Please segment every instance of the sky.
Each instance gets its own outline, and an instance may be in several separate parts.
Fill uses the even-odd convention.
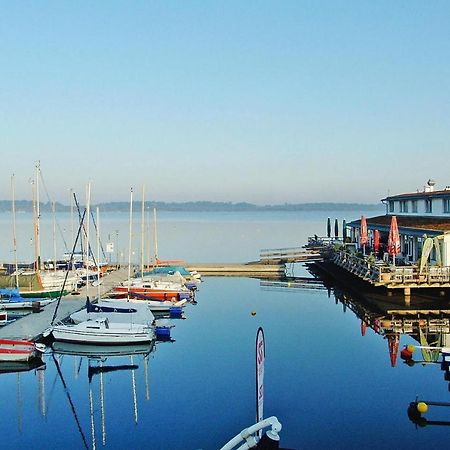
[[[0,199],[11,198],[11,175],[15,175],[16,198],[31,199],[31,184],[38,160],[51,198],[68,204],[70,188],[83,197],[88,182],[92,183],[92,202],[127,201],[131,187],[140,193],[144,185],[148,200],[175,202],[203,200],[265,204],[317,202],[353,202],[376,203],[387,195],[421,190],[429,178],[436,179],[436,189],[450,184],[450,1],[301,1],[184,0],[162,1],[0,1],[0,144],[3,175],[0,180]]]

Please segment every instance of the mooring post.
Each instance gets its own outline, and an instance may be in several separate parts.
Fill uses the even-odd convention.
[[[404,295],[405,305],[409,306],[410,305],[410,301],[411,289],[410,287],[405,287],[404,290]]]

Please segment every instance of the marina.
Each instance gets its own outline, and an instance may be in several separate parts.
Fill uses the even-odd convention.
[[[253,390],[249,390],[248,379],[254,379],[251,355],[256,324],[263,326],[267,341],[266,411],[275,414],[283,425],[280,435],[285,448],[325,448],[333,444],[326,436],[318,437],[307,420],[303,420],[299,405],[309,410],[318,426],[327,426],[332,417],[344,446],[351,448],[360,427],[355,424],[347,433],[349,417],[356,424],[369,420],[378,422],[376,433],[388,432],[391,423],[395,423],[399,434],[409,435],[411,424],[404,412],[413,395],[420,393],[422,398],[443,399],[447,386],[443,379],[430,371],[404,365],[400,354],[404,345],[421,343],[420,328],[424,332],[430,345],[446,332],[448,326],[448,309],[439,304],[439,296],[433,301],[412,293],[410,306],[404,304],[403,291],[396,289],[390,296],[373,286],[374,292],[354,284],[355,276],[348,274],[350,282],[337,285],[331,273],[315,271],[326,261],[310,261],[294,264],[275,264],[283,269],[280,277],[227,276],[205,275],[200,264],[187,264],[188,268],[197,270],[203,277],[194,298],[197,304],[190,304],[183,313],[187,320],[172,319],[171,341],[159,341],[150,346],[132,347],[103,346],[103,350],[57,341],[49,346],[40,369],[21,370],[20,386],[12,373],[2,374],[11,389],[10,403],[14,404],[17,392],[23,393],[25,379],[29,396],[39,395],[39,409],[13,407],[21,421],[32,419],[43,426],[63,424],[76,432],[71,448],[85,447],[61,383],[58,367],[68,388],[87,447],[97,446],[105,439],[106,447],[114,448],[124,445],[124,432],[116,423],[133,430],[134,442],[147,442],[149,421],[161,431],[152,438],[152,449],[167,449],[167,435],[172,449],[193,448],[218,449],[247,424],[255,423],[253,407],[242,407],[242,400],[226,394],[233,378],[233,392],[252,403]],[[0,333],[36,338],[50,323],[55,306],[53,302],[38,313],[32,313],[1,328]],[[175,407],[187,424],[192,414],[206,420],[212,399],[221,404],[219,419],[227,423],[213,437],[204,430],[193,429],[181,423],[168,423],[165,419]],[[99,286],[89,286],[89,296],[95,300],[99,289],[103,298],[117,285],[128,279],[128,267],[122,263],[120,269],[105,273]],[[314,218],[314,224],[299,236],[297,232],[300,216],[281,225],[293,244],[299,240],[305,242],[311,233],[321,228],[328,212]],[[58,313],[58,321],[85,306],[86,286],[76,295],[62,297]],[[110,383],[120,383],[121,391],[113,390],[124,414],[118,415],[110,405],[111,387],[104,391],[104,407],[100,400],[102,376],[104,388]],[[352,390],[341,387],[337,390],[329,384],[328,365],[334,366],[334,378],[352,380]],[[364,379],[371,380],[371,396],[381,403],[382,416],[365,402]],[[187,260],[215,260],[215,253],[199,258],[201,249],[190,246],[182,257]],[[340,406],[340,414],[334,406],[320,413],[316,402],[326,402],[332,396]],[[161,218],[161,242],[167,242],[163,230],[170,227],[171,219]],[[56,395],[67,408],[57,414],[52,398]],[[55,445],[64,445],[64,434],[56,431],[52,439]],[[425,435],[418,433],[402,442],[425,442]],[[292,376],[308,380],[308,390],[301,384],[292,385]],[[260,227],[274,228],[268,217],[261,219]],[[339,352],[328,351],[331,340],[339,344]],[[384,395],[387,384],[395,388],[388,400]],[[325,328],[323,336],[317,334],[318,319]],[[26,446],[31,436],[21,434],[20,442]],[[238,241],[232,250],[235,255],[243,248]],[[93,430],[90,415],[90,389],[92,393]],[[352,412],[355,407],[365,414],[360,418]],[[224,333],[235,337],[224,345]],[[228,222],[224,219],[222,232],[227,234]],[[289,370],[279,370],[289,358]],[[292,405],[293,415],[280,405]],[[318,354],[327,354],[326,361],[319,361]],[[215,379],[205,390],[205,379]],[[123,229],[127,227],[127,217],[122,215]],[[417,349],[413,359],[418,361],[421,352]],[[104,430],[100,413],[103,408],[105,423]],[[172,381],[181,374],[184,382]],[[370,283],[360,280],[361,286],[369,287]],[[438,433],[433,436],[438,441],[444,438]],[[236,364],[240,367],[238,376],[233,368]],[[258,253],[256,244],[249,253]],[[309,345],[312,336],[316,336],[313,345]],[[229,264],[213,263],[224,268]],[[216,322],[217,313],[224,319]],[[242,228],[247,219],[242,215]],[[348,288],[354,288],[360,295],[354,293]],[[359,368],[354,373],[349,367]],[[212,241],[204,243],[211,248]],[[217,354],[211,348],[220,349]]]

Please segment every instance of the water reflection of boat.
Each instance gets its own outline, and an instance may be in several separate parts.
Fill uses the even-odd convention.
[[[84,356],[92,358],[101,358],[117,356],[144,355],[151,353],[154,348],[154,343],[153,341],[148,344],[144,344],[123,346],[116,346],[112,345],[110,346],[86,345],[74,343],[54,341],[52,345],[53,353],[77,356]]]
[[[40,358],[36,358],[26,362],[8,361],[4,361],[0,362],[0,374],[9,373],[25,372],[37,369],[40,370],[46,370],[46,364]]]
[[[136,424],[138,420],[138,413],[135,371],[139,369],[139,364],[136,363],[134,358],[139,355],[143,356],[145,373],[146,393],[146,399],[149,400],[148,375],[148,354],[155,349],[153,343],[149,345],[135,345],[118,347],[116,346],[104,346],[84,345],[60,342],[54,342],[52,357],[62,382],[83,442],[85,448],[88,449],[89,447],[68,388],[63,376],[60,366],[60,361],[62,361],[63,355],[78,356],[82,357],[78,365],[80,370],[82,360],[87,361],[87,372],[89,387],[88,395],[89,397],[89,406],[90,428],[92,444],[91,446],[94,450],[97,444],[96,439],[95,408],[93,391],[94,377],[99,377],[101,426],[102,445],[106,445],[105,402],[104,375],[111,375],[118,372],[130,371],[131,378],[134,418]],[[123,361],[128,357],[129,363]]]

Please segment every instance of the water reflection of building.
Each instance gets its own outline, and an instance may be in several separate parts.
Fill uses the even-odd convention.
[[[320,271],[317,265],[309,266],[311,273],[322,281],[329,291],[329,296],[334,295],[336,304],[341,303],[345,311],[350,310],[360,319],[361,335],[365,334],[368,328],[387,340],[390,360],[392,367],[396,365],[399,355],[400,337],[405,334],[416,341],[418,346],[433,347],[440,347],[450,345],[450,309],[443,309],[441,301],[421,295],[412,295],[410,304],[406,305],[399,300],[400,294],[387,296],[374,289],[363,289],[351,290],[344,284],[337,283],[335,279]],[[429,349],[421,349],[423,361],[427,362],[436,361],[440,353]]]

